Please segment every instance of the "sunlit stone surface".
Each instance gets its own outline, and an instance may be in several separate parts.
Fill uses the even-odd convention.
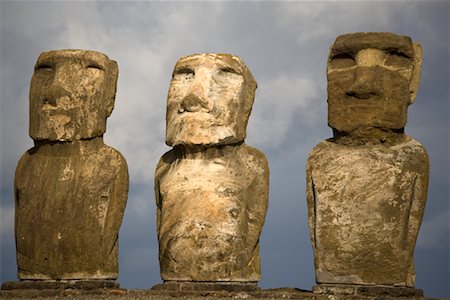
[[[101,279],[116,279],[118,275],[118,234],[127,200],[128,184],[128,174],[126,161],[119,152],[103,143],[103,135],[106,129],[106,120],[113,110],[118,72],[117,63],[100,52],[79,50],[61,50],[42,53],[37,61],[30,88],[30,135],[36,144],[22,156],[16,169],[15,184],[16,219],[15,233],[17,248],[18,275],[21,280],[49,280],[72,279],[78,280]]]
[[[247,67],[239,57],[226,54],[199,54],[181,58],[176,64],[168,93],[166,143],[174,148],[162,156],[156,170],[155,185],[157,208],[157,223],[160,255],[161,275],[164,281],[241,282],[257,282],[260,277],[259,238],[265,218],[268,202],[269,168],[264,154],[244,143],[246,127],[254,99],[256,83]]]
[[[424,210],[428,184],[429,164],[426,152],[422,145],[404,133],[408,106],[414,101],[419,83],[421,60],[421,48],[408,37],[389,33],[355,33],[339,36],[331,49],[327,67],[328,83],[328,122],[334,133],[333,138],[321,142],[310,153],[307,164],[307,196],[311,237],[313,247],[317,282],[321,284],[341,284],[384,285],[413,287],[415,282],[413,253]]]

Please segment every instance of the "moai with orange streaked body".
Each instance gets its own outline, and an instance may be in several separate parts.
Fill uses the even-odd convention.
[[[85,50],[57,50],[42,53],[39,57],[31,80],[30,95],[30,121],[29,132],[36,145],[23,155],[18,164],[15,177],[15,234],[17,249],[18,277],[22,281],[4,284],[3,288],[59,288],[70,280],[70,288],[115,287],[118,276],[118,234],[127,200],[128,186],[128,171],[126,161],[118,151],[104,144],[103,135],[106,130],[106,119],[113,111],[118,73],[117,63],[102,53]]]
[[[179,60],[174,69],[167,100],[166,143],[174,148],[162,156],[156,170],[155,187],[157,207],[157,222],[161,276],[165,283],[153,288],[240,289],[256,289],[260,276],[259,239],[267,210],[269,173],[268,164],[263,153],[245,144],[246,128],[254,99],[256,83],[252,75],[242,60],[236,56],[225,54],[200,54],[183,57]]]
[[[355,33],[339,36],[331,48],[327,69],[328,83],[328,122],[333,131],[333,137],[318,144],[310,153],[307,164],[307,199],[309,211],[309,222],[314,253],[317,285],[313,291],[320,293],[355,294],[374,293],[391,293],[405,296],[420,295],[422,291],[414,289],[415,279],[413,253],[425,206],[429,172],[428,156],[422,145],[404,133],[408,107],[415,99],[419,82],[421,62],[421,47],[408,37],[389,33]]]

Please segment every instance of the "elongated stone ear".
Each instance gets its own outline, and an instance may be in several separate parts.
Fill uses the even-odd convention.
[[[118,73],[118,65],[116,61],[112,60],[110,60],[108,66],[108,81],[106,97],[107,96],[106,102],[107,100],[106,107],[106,117],[110,116],[113,110],[114,106],[116,93],[117,89]]]
[[[414,103],[417,93],[419,85],[421,69],[422,61],[422,50],[421,45],[417,43],[413,43],[414,53],[414,65],[411,77],[409,90],[410,92],[410,104]]]

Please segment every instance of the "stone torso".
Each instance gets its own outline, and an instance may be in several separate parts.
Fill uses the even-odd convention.
[[[17,167],[15,181],[16,203],[16,233],[19,273],[20,279],[74,279],[93,278],[112,279],[117,278],[117,247],[118,231],[121,223],[126,202],[128,187],[128,174],[126,162],[117,151],[103,144],[95,151],[73,155],[49,155],[35,148],[24,154]]]
[[[261,231],[267,206],[268,182],[268,169],[266,160],[260,152],[245,145],[210,148],[203,152],[184,154],[175,149],[167,153],[160,162],[157,169],[156,181],[158,212],[158,231],[160,247],[161,272],[164,280],[223,281],[257,281],[259,277],[259,235]]]
[[[312,242],[315,252],[316,275],[318,283],[389,284],[413,286],[415,276],[412,255],[416,238],[421,221],[426,198],[428,174],[428,160],[426,152],[420,144],[407,137],[402,143],[391,146],[378,145],[372,146],[351,146],[341,145],[328,141],[321,142],[310,154],[307,166],[307,192]]]

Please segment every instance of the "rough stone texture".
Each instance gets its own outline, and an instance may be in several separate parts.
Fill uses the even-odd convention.
[[[267,211],[269,171],[265,156],[258,150],[248,146],[243,141],[256,87],[256,83],[245,65],[238,57],[224,54],[201,54],[181,58],[175,67],[168,97],[166,143],[175,147],[162,157],[156,169],[155,182],[159,252],[162,279],[166,281],[257,282],[260,277],[259,238]]]
[[[249,70],[241,59],[237,56],[225,54],[200,54],[183,57],[176,63],[173,73],[168,95],[166,126],[166,143],[171,146],[184,145],[193,146],[226,145],[242,142],[246,136],[246,127],[252,107],[257,84]]]
[[[371,297],[385,296],[398,297],[406,297],[410,298],[419,297],[423,297],[423,292],[421,289],[417,289],[409,287],[378,286],[352,285],[346,284],[338,285],[334,284],[330,285],[326,284],[320,284],[313,287],[313,292],[322,294],[331,295],[353,295]]]
[[[417,90],[421,59],[420,46],[412,43],[409,38],[388,33],[359,33],[339,36],[331,49],[327,72],[328,78],[329,125],[333,128],[334,137],[318,144],[310,153],[307,163],[307,195],[310,230],[314,253],[317,283],[401,286],[413,287],[415,280],[413,252],[425,205],[428,183],[429,166],[428,157],[422,145],[404,134],[403,129],[406,122],[407,107],[414,99]]]
[[[350,132],[367,127],[371,128],[394,129],[403,129],[406,123],[407,106],[414,101],[419,81],[421,61],[421,49],[419,45],[412,43],[410,38],[389,33],[357,33],[339,36],[331,49],[327,67],[328,87],[328,122],[330,127],[341,132]]]
[[[170,281],[167,281],[162,284],[158,284],[152,287],[152,290],[169,291],[186,291],[190,292],[199,291],[207,291],[211,292],[216,291],[227,291],[232,292],[251,291],[255,291],[259,290],[256,282],[199,282]]]
[[[31,81],[30,98],[30,136],[35,140],[35,146],[24,154],[18,164],[15,177],[15,200],[16,204],[15,231],[19,280],[101,279],[116,279],[118,275],[118,234],[126,204],[128,188],[128,174],[126,161],[119,152],[103,143],[103,134],[106,128],[106,119],[113,109],[117,77],[117,64],[102,53],[80,50],[62,50],[41,53]]]
[[[68,281],[28,280],[24,280],[22,281],[10,282],[6,282],[2,284],[1,289],[4,290],[29,289],[43,290],[62,289],[76,289],[91,290],[111,288],[119,288],[119,284],[117,282],[110,280],[78,280]]]
[[[35,140],[58,141],[69,141],[90,139],[104,134],[106,129],[106,120],[113,110],[118,76],[118,68],[116,62],[108,58],[105,54],[94,51],[78,50],[57,50],[42,53],[39,57],[31,80],[30,91],[30,113],[29,134]]]
[[[413,299],[421,300],[432,299],[419,296],[392,297],[388,295],[372,296],[330,294],[330,295],[314,293],[293,288],[278,288],[276,289],[261,290],[250,292],[209,291],[173,291],[151,290],[136,290],[114,289],[81,290],[77,289],[43,290],[12,290],[4,291],[0,290],[0,298],[5,299],[53,299],[76,300],[101,299],[109,299],[124,300],[131,299],[135,300],[140,299],[157,299],[161,300],[176,299],[204,300],[223,299],[281,299],[324,300],[398,300],[402,299],[415,300]]]

